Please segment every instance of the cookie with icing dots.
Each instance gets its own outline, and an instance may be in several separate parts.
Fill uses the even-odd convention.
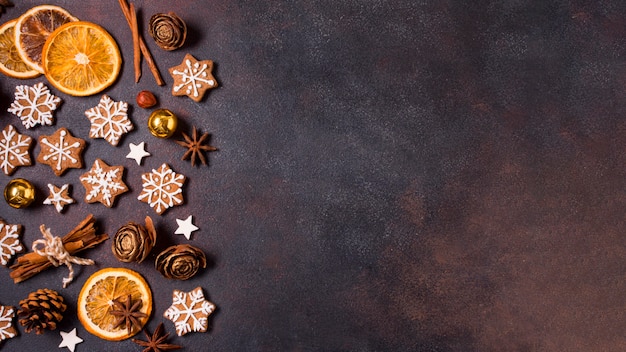
[[[68,168],[83,168],[83,162],[82,154],[85,148],[86,144],[85,140],[73,136],[67,128],[61,128],[51,135],[41,135],[38,140],[41,147],[40,152],[37,157],[37,162],[49,165],[57,176],[61,176]]]
[[[215,88],[219,85],[212,74],[213,64],[213,60],[205,60],[199,61],[189,54],[186,54],[181,64],[173,67],[168,70],[174,81],[172,92],[172,96],[187,96],[196,102],[200,102],[205,94],[207,90]]]

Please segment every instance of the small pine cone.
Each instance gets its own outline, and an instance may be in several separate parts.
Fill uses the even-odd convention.
[[[186,280],[196,275],[200,268],[206,268],[207,261],[204,252],[199,248],[186,244],[181,244],[168,247],[157,256],[155,263],[156,269],[165,277],[171,279]]]
[[[149,24],[149,32],[152,37],[160,48],[167,51],[171,51],[179,48],[184,44],[187,33],[187,28],[185,22],[173,12],[166,13],[157,13],[150,17]]]
[[[25,332],[30,333],[33,329],[38,334],[43,334],[45,329],[52,330],[56,329],[57,325],[63,318],[63,314],[67,307],[62,296],[56,291],[48,289],[40,289],[29,294],[27,298],[19,301],[20,310],[18,311],[19,323],[25,328]]]
[[[146,226],[139,225],[133,222],[130,222],[120,228],[115,234],[112,245],[112,251],[116,258],[123,262],[134,262],[141,263],[149,254],[156,242],[156,231],[149,215],[145,220]]]

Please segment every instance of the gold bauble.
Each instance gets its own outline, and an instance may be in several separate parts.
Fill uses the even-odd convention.
[[[165,109],[158,109],[152,112],[148,120],[148,127],[151,134],[159,138],[168,138],[173,135],[177,128],[178,121],[176,115],[169,110]]]
[[[10,181],[7,185],[4,190],[4,196],[6,201],[11,207],[19,209],[27,207],[34,201],[35,197],[35,189],[33,185],[30,181],[21,178],[17,178]]]

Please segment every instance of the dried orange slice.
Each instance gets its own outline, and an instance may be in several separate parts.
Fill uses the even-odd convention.
[[[100,338],[113,341],[117,341],[129,338],[141,330],[147,321],[152,311],[152,293],[145,279],[137,272],[123,268],[105,268],[94,273],[87,280],[80,291],[77,304],[77,313],[80,321],[87,331]],[[118,318],[112,313],[116,308],[115,302],[125,302],[130,293],[133,304],[141,300],[139,311],[146,316],[138,319],[140,326],[129,333],[124,324],[116,328]]]
[[[121,55],[117,44],[113,38],[105,29],[94,23],[82,21],[65,23],[50,35],[44,46],[42,54],[42,64],[46,77],[51,84],[64,93],[76,96],[86,96],[95,94],[103,90],[115,82],[120,72],[122,61]]]
[[[40,5],[30,9],[20,16],[17,21],[15,27],[15,42],[17,50],[24,62],[40,73],[44,73],[41,63],[41,56],[44,45],[48,37],[55,29],[68,22],[78,20],[66,10],[58,6],[50,5]]]
[[[23,79],[32,78],[41,74],[32,68],[26,63],[22,59],[17,51],[15,44],[15,34],[14,30],[17,19],[14,19],[7,22],[0,26],[0,72],[1,72],[10,77]]]

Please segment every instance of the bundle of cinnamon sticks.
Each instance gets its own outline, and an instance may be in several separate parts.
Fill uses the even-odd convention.
[[[133,45],[135,78],[135,82],[138,82],[141,76],[141,56],[143,55],[158,85],[161,86],[165,84],[149,50],[139,31],[137,20],[137,16],[134,5],[135,4],[129,3],[125,0],[118,0],[120,6],[130,28],[133,41]]]
[[[78,225],[70,232],[62,238],[63,245],[71,256],[82,251],[93,247],[105,241],[110,237],[106,234],[96,234],[95,219],[91,213]],[[30,252],[17,258],[17,262],[10,267],[11,270],[10,277],[17,283],[24,281],[34,276],[44,270],[54,265],[49,259],[34,252]]]

